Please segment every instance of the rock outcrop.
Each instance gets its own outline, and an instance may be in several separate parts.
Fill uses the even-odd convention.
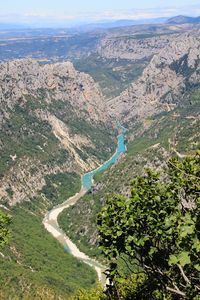
[[[145,69],[141,77],[119,96],[111,100],[109,104],[112,111],[112,114],[125,121],[129,121],[133,119],[142,119],[146,117],[165,110],[168,110],[180,103],[186,92],[199,84],[200,80],[200,31],[196,31],[192,33],[181,35],[156,55],[152,59],[149,65]]]
[[[0,63],[0,153],[1,157],[0,170],[0,202],[11,205],[37,197],[39,193],[46,184],[45,177],[52,174],[67,173],[74,172],[80,175],[85,172],[97,167],[101,162],[96,155],[99,151],[110,151],[109,145],[104,145],[104,141],[98,140],[98,133],[105,132],[105,128],[109,119],[105,103],[99,87],[89,75],[76,71],[71,62],[41,65],[32,59],[26,59]]]
[[[80,114],[96,121],[106,121],[105,105],[102,101],[103,97],[98,86],[90,76],[84,73],[79,72],[74,69],[73,64],[69,62],[41,65],[38,62],[31,59],[24,59],[1,63],[0,68],[0,123],[4,120],[2,119],[9,117],[9,113],[15,106],[17,103],[23,105],[26,101],[26,95],[37,98],[41,98],[41,92],[45,90],[45,97],[43,98],[43,102],[48,104],[54,101],[60,100],[69,102]]]
[[[105,102],[98,86],[89,75],[76,71],[70,62],[42,65],[32,59],[17,60],[0,64],[0,153],[1,157],[0,172],[0,202],[13,205],[18,202],[35,197],[45,184],[45,175],[76,171],[74,172],[81,174],[99,165],[102,161],[97,157],[97,153],[105,152],[110,153],[110,140],[105,143],[101,140],[111,117],[120,121],[129,123],[129,127],[137,121],[142,121],[146,118],[160,112],[172,109],[178,105],[189,91],[199,86],[200,80],[200,30],[194,30],[188,33],[165,35],[159,37],[146,38],[141,41],[137,39],[129,40],[125,46],[116,38],[116,52],[111,49],[105,54],[116,56],[125,55],[129,52],[133,59],[140,59],[140,55],[151,56],[155,54],[139,79],[131,84],[120,96]],[[132,45],[135,50],[130,52]]]
[[[140,60],[148,58],[160,52],[160,50],[164,48],[172,42],[177,36],[177,34],[167,35],[169,34],[163,35],[156,35],[152,37],[150,34],[144,35],[141,34],[140,36],[134,35],[116,37],[114,36],[107,36],[103,39],[102,39],[97,48],[98,54],[108,59],[121,59],[136,60]]]

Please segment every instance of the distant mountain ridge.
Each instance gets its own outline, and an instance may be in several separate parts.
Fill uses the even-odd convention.
[[[180,15],[178,16],[176,16],[171,18],[167,20],[167,23],[172,24],[177,24],[192,23],[200,23],[200,16],[198,17],[192,17]]]
[[[161,18],[143,19],[137,19],[139,20],[132,19],[128,19],[110,20],[102,21],[89,24],[82,25],[81,27],[76,27],[84,31],[88,30],[103,29],[115,28],[122,27],[126,27],[135,25],[152,24],[158,24],[165,23],[168,19],[165,17],[159,17]]]
[[[91,31],[101,29],[108,29],[121,27],[125,27],[137,25],[152,24],[171,24],[200,23],[200,17],[195,17],[180,15],[169,18],[165,17],[141,19],[127,19],[105,20],[101,20],[91,23],[89,21],[79,22],[77,24],[61,23],[52,23],[47,24],[44,22],[42,27],[42,23],[29,23],[27,24],[15,22],[11,23],[7,22],[0,22],[0,30],[22,29],[51,28],[57,29],[61,28],[70,30],[87,31]]]
[[[75,25],[64,24],[57,24],[57,27],[55,24],[51,26],[49,24],[48,28],[66,28],[81,31],[85,31],[99,29],[107,29],[111,28],[120,27],[130,26],[144,24],[157,24],[164,23],[168,20],[167,19],[166,17],[159,17],[161,18],[141,19],[136,20],[134,19],[129,19],[109,20],[101,20],[97,22],[91,23],[86,22]],[[1,22],[0,25],[0,30],[23,29],[30,28],[32,29],[41,28],[42,28],[41,24],[38,26],[34,24],[13,23],[5,23]],[[47,27],[44,23],[44,28],[47,28]]]

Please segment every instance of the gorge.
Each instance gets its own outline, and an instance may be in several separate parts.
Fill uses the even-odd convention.
[[[125,138],[124,136],[126,129],[119,125],[119,132],[121,129],[122,133],[118,135],[118,146],[114,155],[107,161],[98,168],[83,175],[81,181],[82,183],[81,190],[73,196],[68,199],[59,205],[54,207],[48,212],[43,220],[43,223],[46,229],[63,245],[64,249],[77,258],[89,265],[95,268],[99,279],[104,286],[106,282],[105,273],[106,267],[104,267],[99,263],[93,259],[91,259],[86,255],[84,253],[80,252],[76,245],[71,241],[59,227],[58,220],[57,220],[60,213],[65,209],[76,204],[78,200],[84,196],[89,190],[92,186],[93,177],[100,172],[107,169],[107,168],[118,160],[122,154],[124,154],[126,150],[125,141],[124,143]]]
[[[99,278],[105,284],[105,278],[102,273],[107,265],[100,249],[101,243],[96,218],[106,204],[107,198],[114,194],[131,199],[130,184],[135,177],[144,175],[147,168],[161,172],[165,172],[169,158],[184,158],[188,155],[194,156],[200,145],[200,118],[199,114],[200,84],[200,33],[199,24],[169,24],[164,24],[133,26],[66,35],[65,31],[56,31],[48,37],[43,31],[31,37],[4,37],[0,42],[1,55],[0,76],[0,209],[13,217],[10,225],[11,237],[8,244],[0,251],[0,299],[42,299],[63,300],[70,299],[79,291],[95,289]],[[126,273],[127,269],[122,263],[119,270]]]

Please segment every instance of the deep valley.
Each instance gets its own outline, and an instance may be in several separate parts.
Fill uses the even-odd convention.
[[[113,300],[146,299],[149,292],[150,300],[159,299],[173,300],[180,299],[198,300],[200,264],[198,254],[199,232],[199,180],[200,172],[198,163],[200,143],[200,26],[196,19],[188,21],[178,17],[163,24],[139,25],[93,30],[87,32],[62,30],[32,30],[0,31],[0,217],[0,238],[3,242],[3,217],[1,213],[11,216],[8,239],[0,250],[0,300],[28,299]],[[141,253],[134,255],[129,244],[122,249],[123,241],[121,237],[133,220],[127,222],[122,229],[116,226],[117,236],[106,256],[106,247],[113,235],[112,224],[118,221],[115,211],[123,214],[123,205],[146,196],[146,184],[150,178],[149,192],[157,180],[156,174],[146,176],[147,169],[152,169],[162,174],[155,192],[157,199],[149,193],[152,212],[160,197],[168,205],[180,191],[181,203],[177,203],[177,215],[184,199],[190,207],[183,205],[183,214],[176,218],[188,226],[180,234],[183,239],[188,238],[184,245],[182,239],[178,246],[184,248],[187,243],[194,252],[188,257],[189,250],[179,262],[175,253],[168,264],[155,274],[165,276],[151,284],[154,290],[149,290],[148,275],[140,275],[146,267],[146,262],[141,263],[129,271]],[[113,284],[104,292],[99,281],[95,269],[72,255],[67,247],[45,229],[43,217],[80,191],[85,188],[81,198],[58,215],[58,225],[80,251],[104,265],[109,267]],[[86,188],[83,183],[83,175],[99,168],[103,163],[106,167],[95,175],[91,186]],[[153,255],[160,246],[162,235],[148,253],[151,257],[147,270],[159,265]],[[131,240],[132,232],[127,239],[143,249],[141,257],[146,256],[145,247],[147,239]],[[115,154],[117,143],[119,152],[111,164],[104,163]],[[167,286],[170,275],[178,281],[178,286],[172,281],[173,288]],[[163,196],[164,184],[170,186],[167,200]],[[108,222],[105,210],[113,212],[113,219]],[[124,141],[119,148],[119,136],[123,133]],[[170,170],[170,160],[175,166],[177,172]],[[182,219],[195,212],[190,219]],[[141,192],[138,182],[145,188]],[[175,212],[169,207],[169,215]],[[109,222],[111,228],[104,231]],[[177,266],[170,274],[173,264]],[[166,232],[162,227],[159,234]],[[164,237],[164,243],[168,241],[168,237]],[[134,186],[140,191],[136,194]],[[169,191],[176,190],[172,196]],[[112,196],[115,202],[109,202]],[[141,294],[142,287],[145,292]]]

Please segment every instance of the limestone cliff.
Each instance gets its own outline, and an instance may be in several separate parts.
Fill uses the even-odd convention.
[[[114,36],[107,36],[103,39],[102,39],[97,48],[99,55],[108,59],[116,59],[139,60],[151,57],[155,54],[159,53],[160,50],[164,48],[172,42],[177,36],[177,34],[167,35],[169,34],[163,35],[156,35],[151,37],[151,34],[143,34],[139,35],[132,35],[122,36],[124,35],[118,37]]]
[[[26,103],[26,97],[28,94],[37,98],[42,90],[46,92],[43,102],[47,104],[59,100],[66,101],[70,103],[73,107],[78,109],[79,113],[96,121],[106,121],[106,116],[104,106],[102,99],[103,98],[98,86],[89,75],[76,71],[71,63],[67,62],[52,64],[41,65],[36,61],[29,59],[22,60],[16,60],[0,64],[0,103],[1,107],[0,116],[0,123],[5,118],[9,116],[9,111],[12,110],[17,103],[23,104]]]
[[[46,183],[45,179],[46,175],[75,172],[79,175],[98,166],[106,155],[110,155],[112,148],[109,141],[105,142],[107,135],[109,136],[109,119],[103,97],[98,86],[89,75],[76,71],[71,62],[41,65],[36,61],[29,59],[23,59],[0,64],[0,148],[1,161],[0,166],[0,201],[12,205],[25,200],[29,200],[37,196]]]
[[[184,95],[191,89],[199,85],[200,79],[200,31],[197,31],[181,35],[175,39],[166,47],[153,57],[149,65],[145,69],[141,77],[137,81],[132,83],[128,89],[123,92],[120,96],[113,99],[109,102],[112,114],[125,121],[129,121],[135,119],[142,119],[147,116],[150,116],[161,111],[168,110],[180,103]]]

